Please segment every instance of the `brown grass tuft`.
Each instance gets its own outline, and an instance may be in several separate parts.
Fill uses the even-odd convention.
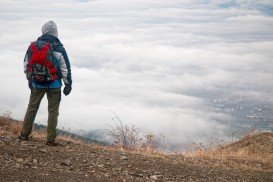
[[[0,116],[0,126],[3,130],[8,131],[14,134],[19,135],[21,130],[21,124],[17,121],[14,120],[9,117]]]

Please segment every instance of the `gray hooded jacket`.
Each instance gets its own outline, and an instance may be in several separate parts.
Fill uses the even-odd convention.
[[[39,40],[37,41],[44,41],[49,43],[52,45],[53,49],[54,56],[57,58],[59,63],[57,68],[61,75],[63,81],[65,85],[72,85],[71,72],[70,63],[65,49],[62,44],[58,38],[57,24],[52,21],[47,21],[42,27],[42,31],[43,35],[37,39]],[[36,83],[32,82],[34,83],[32,84],[34,88],[58,88],[62,86],[61,80],[60,79],[55,81],[48,86],[40,85]],[[29,46],[24,61],[24,68],[25,74],[27,71],[27,66],[30,60],[31,50]]]

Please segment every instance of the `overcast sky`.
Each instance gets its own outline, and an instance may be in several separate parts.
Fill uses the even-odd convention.
[[[71,95],[62,98],[59,121],[59,127],[69,128],[73,131],[107,128],[106,124],[113,124],[111,113],[106,110],[113,110],[118,114],[124,123],[133,123],[139,126],[143,134],[150,132],[155,133],[163,133],[170,143],[179,144],[193,139],[198,141],[211,136],[226,137],[222,134],[225,127],[217,123],[217,119],[227,119],[231,116],[211,112],[207,104],[207,99],[228,97],[233,96],[266,101],[273,103],[272,93],[273,87],[272,81],[273,75],[272,59],[273,55],[273,0],[267,0],[163,0],[100,0],[88,1],[50,0],[46,1],[36,0],[0,0],[0,85],[0,112],[11,111],[14,118],[23,119],[30,94],[23,71],[23,59],[29,43],[41,35],[41,26],[50,19],[57,23],[60,39],[65,46],[72,66],[73,89]],[[47,102],[45,98],[37,116],[36,122],[46,124],[47,116]]]

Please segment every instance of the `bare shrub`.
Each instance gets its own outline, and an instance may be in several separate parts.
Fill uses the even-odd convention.
[[[137,147],[140,140],[139,133],[139,129],[136,125],[132,124],[131,125],[125,124],[123,124],[121,120],[115,112],[109,110],[109,112],[113,113],[115,117],[111,119],[114,121],[117,121],[115,125],[114,126],[110,125],[106,125],[110,128],[105,130],[107,130],[107,133],[109,137],[113,139],[115,144],[120,146],[126,149],[133,149]]]

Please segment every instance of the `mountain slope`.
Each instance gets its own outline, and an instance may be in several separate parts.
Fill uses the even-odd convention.
[[[16,132],[21,127],[17,125],[9,126],[9,122],[4,123],[0,121],[0,181],[179,181],[273,181],[273,170],[270,163],[263,163],[262,166],[251,168],[245,168],[246,161],[234,159],[225,159],[187,158],[182,155],[168,155],[152,153],[139,153],[136,151],[126,151],[118,149],[74,141],[64,137],[58,140],[63,145],[56,147],[44,146],[44,139],[42,134],[37,133],[33,137],[33,141],[23,142],[18,142]],[[232,165],[232,161],[237,163],[243,165]],[[253,164],[253,160],[248,162]],[[18,127],[16,130],[11,129]]]

